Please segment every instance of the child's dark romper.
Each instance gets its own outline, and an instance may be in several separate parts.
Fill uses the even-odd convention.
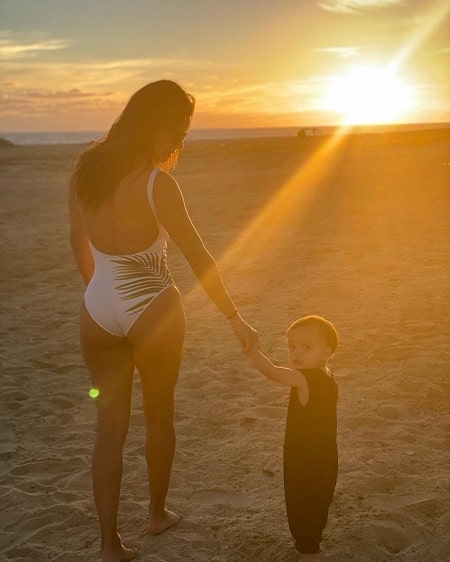
[[[318,552],[323,530],[327,521],[329,507],[333,499],[337,475],[338,461],[336,438],[337,426],[336,404],[337,400],[337,386],[334,378],[318,369],[301,369],[309,385],[309,402],[305,408],[299,402],[296,388],[291,389],[287,418],[284,449],[284,484],[287,515],[290,529],[298,551],[305,554]]]

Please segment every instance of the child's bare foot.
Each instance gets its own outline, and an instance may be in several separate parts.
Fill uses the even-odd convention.
[[[178,524],[182,517],[176,513],[165,508],[163,513],[160,515],[150,514],[150,520],[148,529],[148,533],[152,535],[157,535]]]
[[[128,562],[132,560],[136,557],[138,550],[136,547],[128,548],[123,545],[121,540],[120,535],[117,535],[117,540],[114,545],[108,546],[109,547],[104,546],[102,550],[101,562]]]

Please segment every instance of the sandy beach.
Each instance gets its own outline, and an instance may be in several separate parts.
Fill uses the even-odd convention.
[[[332,562],[433,562],[450,560],[450,450],[449,443],[450,413],[449,231],[450,139],[449,130],[355,135],[346,138],[328,137],[188,141],[174,175],[182,186],[191,216],[222,270],[223,277],[243,316],[258,329],[264,349],[280,364],[285,360],[284,330],[298,316],[315,313],[329,318],[340,332],[341,346],[331,363],[339,386],[338,423],[340,462],[337,489],[323,543],[323,552]],[[90,459],[95,430],[95,407],[88,395],[90,384],[79,350],[77,313],[84,288],[70,251],[66,203],[67,184],[73,160],[83,147],[73,145],[0,147],[1,233],[0,558],[6,562],[88,562],[98,560],[99,533],[91,489]],[[144,452],[144,426],[139,377],[135,377],[131,426],[127,442],[119,527],[126,543],[139,546],[141,562],[294,562],[297,558],[285,516],[282,474],[282,449],[288,390],[262,378],[241,352],[227,322],[198,287],[192,272],[176,248],[170,246],[169,261],[173,275],[186,300],[187,338],[176,398],[177,449],[167,504],[185,516],[179,526],[158,537],[146,535],[148,496]]]

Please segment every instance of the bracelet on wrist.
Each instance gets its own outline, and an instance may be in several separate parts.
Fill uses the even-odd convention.
[[[231,315],[226,317],[227,320],[231,320],[236,316],[238,315],[238,311],[235,309],[233,313]]]

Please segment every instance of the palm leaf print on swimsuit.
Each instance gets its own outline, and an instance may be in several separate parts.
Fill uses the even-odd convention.
[[[121,300],[125,300],[136,301],[125,311],[131,314],[139,311],[145,308],[163,289],[172,284],[172,279],[167,266],[165,255],[161,256],[157,254],[147,254],[139,256],[129,256],[113,260],[117,265],[114,269],[114,277],[115,281],[123,281],[125,282],[115,287],[120,295]]]

